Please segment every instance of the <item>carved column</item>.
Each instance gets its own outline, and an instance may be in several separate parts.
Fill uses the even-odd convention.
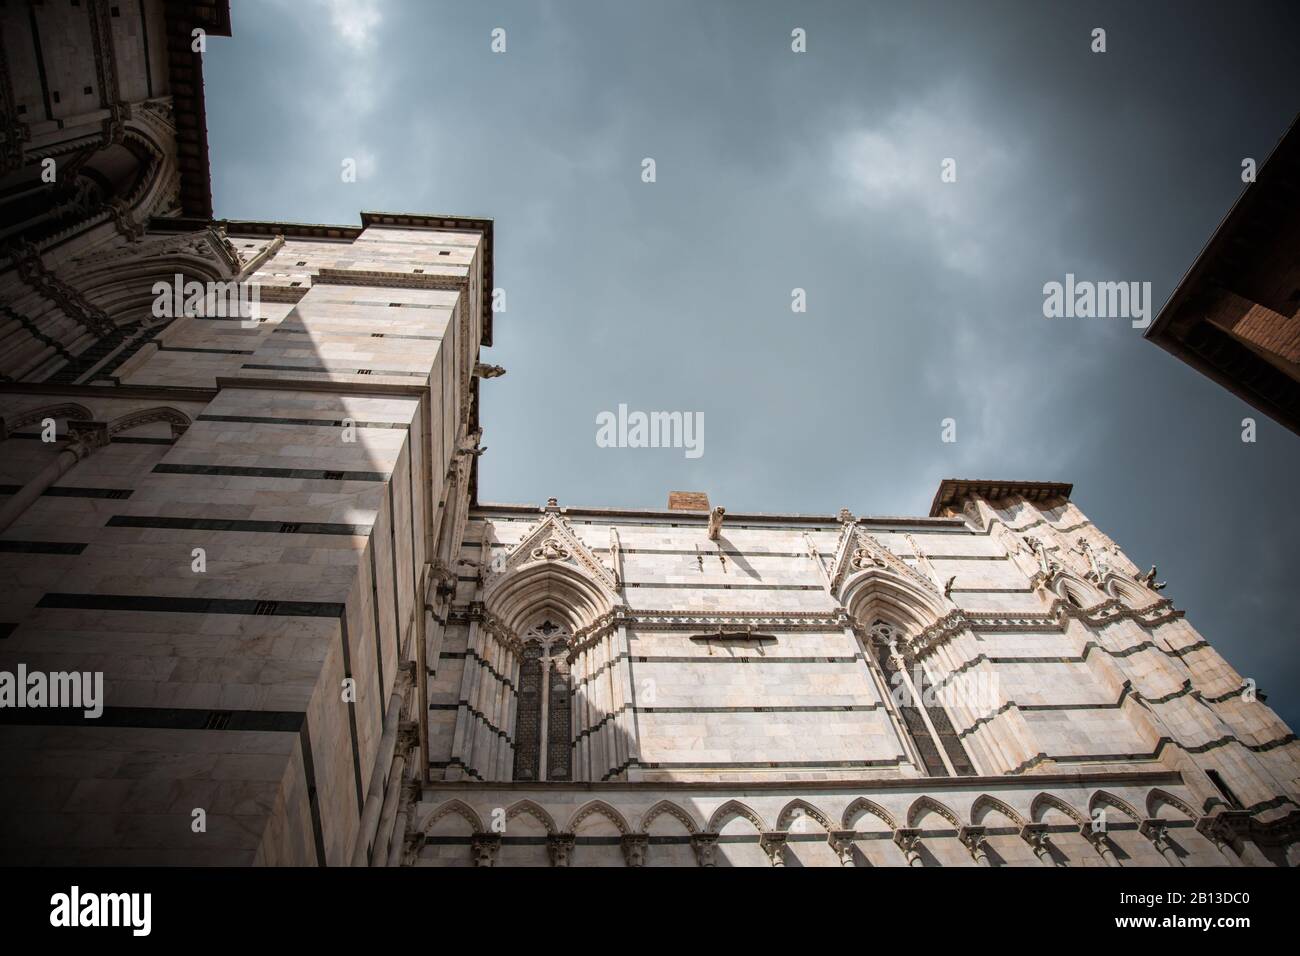
[[[919,850],[923,832],[918,828],[897,828],[893,834],[893,841],[903,853],[909,866],[914,867],[924,866],[924,862]]]
[[[0,533],[11,525],[53,484],[79,462],[91,454],[95,449],[108,443],[107,424],[98,422],[68,421],[69,440],[57,456],[0,507]]]
[[[361,813],[361,822],[351,862],[352,866],[364,866],[371,857],[371,852],[377,848],[384,794],[384,780],[391,767],[396,753],[398,737],[401,724],[400,716],[412,674],[410,667],[403,665],[398,671],[385,715],[378,753]]]
[[[456,763],[462,764],[466,768],[474,768],[473,746],[476,720],[469,710],[469,704],[481,670],[477,662],[482,653],[483,629],[478,620],[471,618],[468,622],[465,665],[462,672],[457,715],[451,754],[452,766],[447,767],[446,780],[458,780],[465,771],[457,768]]]
[[[630,645],[625,624],[619,624],[614,633],[614,651],[618,664],[616,669],[621,690],[622,704],[623,708],[617,719],[621,744],[619,765],[624,776],[631,764],[639,758],[639,748],[636,723],[633,709],[635,705],[635,694],[630,657]]]
[[[974,825],[960,827],[958,834],[958,838],[971,854],[978,866],[988,867],[992,865],[987,850],[987,844],[986,827]]]
[[[691,844],[696,856],[698,865],[702,867],[716,867],[716,850],[719,834],[709,832],[707,833],[695,833],[691,835]]]
[[[648,851],[648,834],[624,834],[621,839],[621,844],[627,867],[641,867],[645,865]]]
[[[421,788],[418,779],[403,779],[401,786],[401,792],[398,809],[389,841],[389,852],[386,866],[395,867],[403,865],[411,855],[414,834],[408,832],[414,806],[420,799]],[[416,741],[411,744],[412,748],[416,746]]]
[[[1094,828],[1092,823],[1085,823],[1080,826],[1080,832],[1092,845],[1108,866],[1117,867],[1122,866],[1114,853],[1113,848],[1105,832]]]
[[[392,765],[382,806],[375,843],[370,856],[370,865],[375,866],[384,865],[389,856],[388,850],[389,842],[396,834],[394,828],[399,802],[402,797],[404,776],[408,754],[418,743],[418,725],[409,721],[402,721],[399,726]]]

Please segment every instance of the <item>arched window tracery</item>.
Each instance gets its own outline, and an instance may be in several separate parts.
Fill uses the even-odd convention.
[[[905,661],[897,646],[902,634],[894,625],[882,619],[876,619],[869,633],[871,647],[890,690],[890,696],[897,707],[900,719],[922,761],[925,772],[931,776],[949,776],[949,764],[958,776],[974,776],[976,772],[945,709],[935,697],[934,690],[924,667],[918,664],[908,672]]]
[[[571,647],[572,635],[568,628],[548,617],[524,633],[519,678],[513,779],[517,781],[542,780],[568,781],[572,779],[571,756],[572,691],[570,666],[567,657]]]

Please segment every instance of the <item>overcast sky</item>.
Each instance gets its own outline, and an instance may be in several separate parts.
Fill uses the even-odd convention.
[[[361,210],[455,214],[496,220],[495,282],[508,296],[485,360],[507,366],[507,376],[482,383],[481,501],[663,507],[670,489],[700,490],[732,510],[924,515],[942,477],[1073,481],[1075,502],[1140,565],[1158,564],[1170,597],[1293,726],[1300,726],[1300,651],[1293,608],[1300,528],[1294,509],[1300,439],[1142,338],[1127,320],[1043,318],[1043,284],[1055,280],[1150,281],[1155,314],[1241,189],[1242,158],[1263,159],[1300,108],[1295,72],[1300,6],[1294,3],[1054,3],[478,2],[351,0],[234,0],[233,38],[210,41],[205,66],[214,196],[217,217],[356,224]],[[704,455],[689,460],[682,449],[598,448],[596,415],[618,408],[704,413]],[[1258,442],[1240,441],[1245,416],[1258,419]],[[358,182],[341,182],[343,159],[357,160]],[[791,312],[792,289],[806,289],[807,312]],[[806,30],[806,53],[791,52],[792,29]],[[957,182],[940,182],[944,159],[956,159]],[[1090,51],[1095,27],[1106,29],[1106,53]],[[941,441],[943,419],[955,419],[956,442]],[[641,181],[644,158],[655,159],[656,182]],[[490,49],[496,27],[505,29],[505,53]]]

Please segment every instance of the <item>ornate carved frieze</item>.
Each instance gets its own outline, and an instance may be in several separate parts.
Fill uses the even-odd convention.
[[[688,611],[664,610],[625,610],[618,613],[615,620],[636,628],[650,630],[725,629],[800,630],[838,630],[850,624],[847,612],[839,608],[832,611],[820,612],[774,611],[730,612],[711,614]]]

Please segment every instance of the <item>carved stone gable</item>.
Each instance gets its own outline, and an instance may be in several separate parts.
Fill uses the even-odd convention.
[[[878,539],[855,525],[845,523],[837,546],[832,579],[832,590],[837,592],[847,577],[873,567],[891,571],[898,574],[927,591],[939,595],[939,590],[931,578],[917,571],[881,543]]]
[[[596,580],[613,594],[618,588],[615,574],[588,549],[574,533],[564,518],[559,513],[546,513],[541,520],[508,554],[503,567],[489,574],[485,582],[486,590],[490,592],[498,581],[523,566],[540,562],[566,563],[577,567]]]

